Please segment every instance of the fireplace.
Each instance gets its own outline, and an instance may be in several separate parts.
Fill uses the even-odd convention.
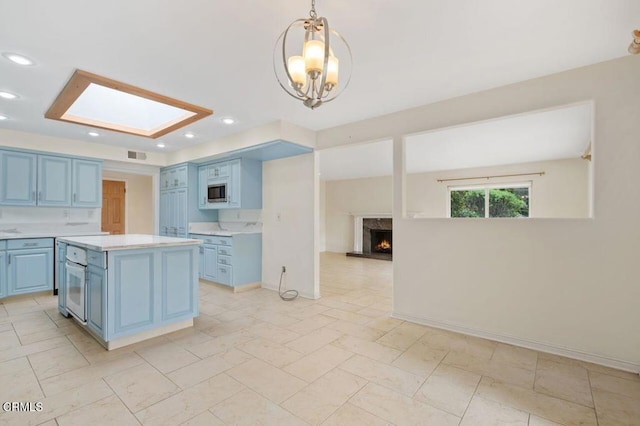
[[[392,217],[364,217],[360,216],[355,218],[355,222],[354,251],[346,254],[350,256],[364,257],[387,260],[392,260]]]
[[[392,230],[378,230],[370,229],[371,237],[371,253],[392,253]]]

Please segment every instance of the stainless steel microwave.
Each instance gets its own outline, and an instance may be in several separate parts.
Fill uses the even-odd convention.
[[[227,202],[227,183],[220,183],[208,184],[207,199],[208,203]]]

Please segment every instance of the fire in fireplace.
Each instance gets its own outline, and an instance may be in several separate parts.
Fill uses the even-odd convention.
[[[379,230],[371,229],[371,252],[376,253],[392,253],[392,230]]]

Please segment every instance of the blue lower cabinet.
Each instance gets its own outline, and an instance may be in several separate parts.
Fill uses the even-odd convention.
[[[13,250],[7,251],[8,276],[8,296],[51,290],[53,287],[53,248],[34,248],[36,249]]]
[[[106,280],[102,280],[101,317],[96,314],[95,321],[102,320],[104,340],[109,341],[145,331],[178,321],[192,318],[198,314],[197,300],[198,296],[198,260],[199,256],[198,245],[165,248],[122,250],[107,252]],[[94,322],[92,294],[89,294],[89,323]],[[98,284],[96,284],[96,304],[98,304]]]
[[[184,283],[192,282],[193,276],[193,269],[185,266],[193,264],[194,258],[193,250],[174,250],[162,252],[162,273],[161,277],[162,287],[162,313],[161,317],[162,321],[169,320],[191,314],[194,310],[194,286],[185,286]]]
[[[104,325],[106,321],[106,308],[104,303],[106,300],[106,270],[96,266],[90,265],[87,268],[87,280],[86,284],[87,292],[87,325],[100,336],[104,336]]]
[[[3,298],[7,296],[7,277],[6,273],[7,267],[7,256],[6,251],[0,251],[0,298]]]
[[[216,281],[218,272],[217,267],[217,247],[213,245],[205,244],[203,247],[203,278],[212,281]]]
[[[262,240],[260,233],[238,234],[232,236],[215,236],[199,234],[190,234],[190,238],[204,240],[200,262],[202,270],[201,275],[202,279],[234,287],[259,282],[262,278],[261,268],[262,260]]]
[[[66,310],[66,275],[65,270],[66,248],[66,244],[60,241],[56,241],[56,263],[54,271],[55,275],[55,280],[58,292],[58,308],[60,313],[65,316],[69,315]]]
[[[217,281],[220,283],[227,285],[232,285],[233,282],[232,277],[232,268],[231,266],[223,265],[218,264],[218,277]]]

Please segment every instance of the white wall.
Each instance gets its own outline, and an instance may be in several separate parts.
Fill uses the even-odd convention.
[[[298,290],[301,296],[309,298],[319,298],[319,288],[318,251],[316,245],[318,238],[318,221],[319,204],[318,195],[317,160],[315,152],[303,155],[282,159],[263,162],[263,246],[262,275],[263,287],[277,289],[282,266],[286,266],[287,271],[282,287]]]
[[[640,178],[640,153],[638,112],[640,108],[640,62],[636,56],[623,58],[450,100],[319,132],[318,149],[394,136],[394,315],[420,322],[454,329],[640,372],[640,289],[636,268],[640,245],[640,197],[635,196]],[[403,134],[418,132],[584,101],[595,100],[593,155],[594,219],[550,219],[473,221],[438,219],[404,219]]]
[[[589,218],[589,162],[582,159],[566,159],[561,160],[499,166],[414,174],[407,175],[406,194],[407,212],[409,216],[417,215],[421,217],[438,218],[447,217],[447,207],[449,200],[448,187],[453,186],[460,186],[508,183],[531,182],[530,199],[530,216],[537,218]],[[477,179],[443,182],[437,182],[440,179],[462,178],[538,172],[545,172],[542,176],[538,175],[485,179]]]

